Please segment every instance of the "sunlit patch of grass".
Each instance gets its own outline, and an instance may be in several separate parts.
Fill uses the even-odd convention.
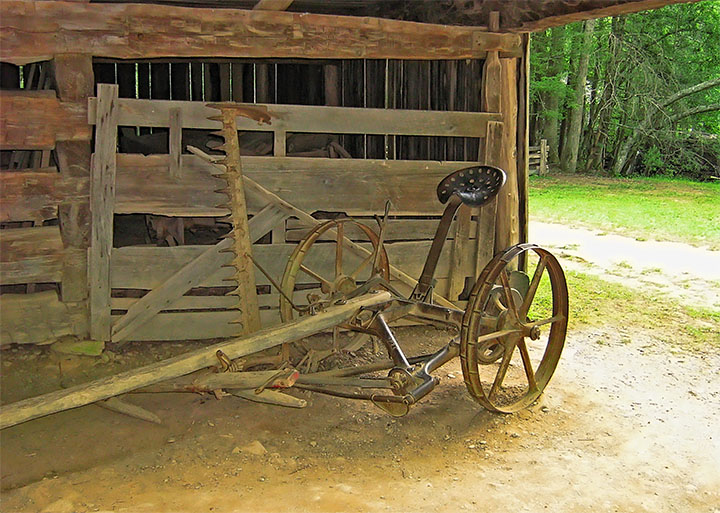
[[[629,235],[638,239],[671,240],[706,246],[720,250],[720,182],[702,183],[679,179],[655,178],[641,178],[623,179],[566,175],[550,175],[541,177],[531,176],[529,208],[531,215],[543,220],[568,223]]]
[[[584,273],[570,271],[565,273],[569,292],[569,329],[573,330],[587,326],[612,326],[624,328],[630,327],[652,333],[658,340],[687,349],[702,349],[709,346],[720,348],[720,311],[703,308],[692,308],[681,305],[664,297],[634,290],[617,283],[612,283]],[[540,283],[535,300],[529,314],[530,319],[547,318],[552,306],[550,282],[546,272]],[[531,263],[530,276],[534,271],[534,264]]]

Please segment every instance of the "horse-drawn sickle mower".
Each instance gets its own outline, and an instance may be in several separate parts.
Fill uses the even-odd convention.
[[[564,344],[568,319],[568,292],[563,272],[555,256],[533,244],[518,244],[495,256],[482,271],[469,294],[465,311],[433,302],[434,273],[454,215],[462,204],[477,208],[492,200],[506,181],[504,172],[496,167],[480,165],[457,170],[445,178],[437,188],[438,199],[446,205],[419,280],[409,297],[404,297],[390,284],[389,261],[382,243],[389,213],[379,220],[379,233],[353,219],[343,218],[316,225],[298,245],[287,264],[280,288],[282,325],[186,353],[170,359],[93,382],[7,405],[0,414],[0,429],[55,412],[104,400],[132,391],[186,391],[203,392],[227,390],[234,395],[276,404],[303,406],[306,402],[277,390],[293,387],[351,399],[368,400],[395,417],[404,415],[440,382],[433,373],[459,355],[465,384],[473,398],[490,411],[510,413],[531,405],[541,394],[553,375]],[[408,356],[389,325],[403,318],[456,330],[456,336],[434,354]],[[390,359],[374,363],[300,374],[295,368],[317,368],[316,364],[329,355],[356,350],[369,339],[368,335],[381,341]],[[238,358],[273,348],[278,348],[282,368],[252,372],[241,371]],[[372,249],[352,271],[344,261],[347,233],[359,230],[371,241]],[[326,277],[311,268],[312,253],[329,238],[335,243],[334,277]],[[296,281],[302,272],[320,283],[320,292],[309,294],[307,304],[295,305]],[[333,342],[327,348],[302,352],[295,343],[316,333],[333,332]],[[221,365],[212,372],[206,369],[219,361]],[[204,368],[199,374],[184,376]]]

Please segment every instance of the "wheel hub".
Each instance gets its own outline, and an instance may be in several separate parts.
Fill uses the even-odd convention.
[[[336,279],[333,285],[334,291],[338,292],[344,295],[347,295],[354,291],[357,287],[357,283],[352,277],[345,275],[339,275]]]

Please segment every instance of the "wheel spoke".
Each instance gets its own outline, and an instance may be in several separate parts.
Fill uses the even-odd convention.
[[[542,256],[539,261],[528,289],[520,309],[519,314],[521,320],[525,320],[529,311],[531,305],[537,291],[538,287],[546,266],[546,256]]]
[[[331,291],[333,284],[314,271],[302,264],[300,264],[300,269],[308,275],[318,280],[323,284],[327,286]]]
[[[531,391],[537,390],[537,385],[533,368],[529,353],[524,338],[518,342],[518,346],[527,378],[528,379],[529,389]]]
[[[505,298],[507,303],[508,309],[515,318],[518,319],[518,313],[513,296],[512,295],[512,290],[509,284],[509,281],[507,273],[505,269],[503,269],[500,275],[502,285],[504,292]]]
[[[344,223],[341,222],[337,224],[336,239],[335,271],[335,277],[342,275],[342,261],[343,253],[344,231]]]
[[[479,344],[491,340],[500,338],[508,335],[521,333],[521,330],[515,329],[511,330],[506,330],[498,331],[484,335],[478,337],[476,341],[473,342],[473,344]]]
[[[496,376],[487,398],[491,401],[493,401],[494,397],[503,381],[507,372],[515,347],[513,344],[509,349],[506,345],[505,347],[505,351]]]
[[[531,322],[524,325],[529,328],[536,327],[556,322],[565,319],[565,315],[559,314],[549,318]]]
[[[357,278],[361,271],[371,262],[374,257],[374,253],[369,255],[360,263],[360,264],[350,275],[351,279],[357,280]]]

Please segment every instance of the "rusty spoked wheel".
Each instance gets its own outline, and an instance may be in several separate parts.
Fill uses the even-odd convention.
[[[345,218],[326,222],[313,228],[296,247],[287,264],[281,283],[281,289],[286,296],[292,298],[297,307],[306,308],[312,302],[322,304],[343,299],[376,273],[389,281],[389,258],[376,233],[369,227],[352,219]],[[356,351],[371,338],[363,333],[343,332],[337,327],[333,332],[333,341],[331,347],[321,340],[306,340],[294,345],[302,354],[300,362],[305,364],[308,371],[314,371],[322,360],[340,351]],[[369,240],[372,246],[370,256],[360,256],[349,250],[345,237],[360,240]],[[287,322],[297,315],[289,301],[281,295],[280,310],[282,322]],[[377,250],[377,269],[373,269],[374,257]]]
[[[464,379],[470,394],[488,410],[505,413],[513,413],[530,405],[540,396],[553,375],[564,345],[568,320],[568,292],[564,274],[556,258],[549,252],[533,244],[519,244],[498,255],[485,267],[471,293],[463,320],[461,334],[461,361]],[[527,263],[530,278],[516,270],[523,258]]]
[[[288,261],[281,283],[281,290],[298,305],[306,306],[308,293],[317,301],[327,301],[331,299],[342,299],[371,277],[376,272],[389,281],[389,260],[384,247],[377,248],[380,244],[378,235],[368,226],[352,219],[344,218],[326,222],[313,228],[297,246]],[[349,250],[345,237],[369,240],[372,246],[370,256],[360,256]],[[294,315],[292,305],[281,295],[280,302],[280,312],[283,323],[292,320]],[[377,270],[373,269],[373,254],[378,249]]]

